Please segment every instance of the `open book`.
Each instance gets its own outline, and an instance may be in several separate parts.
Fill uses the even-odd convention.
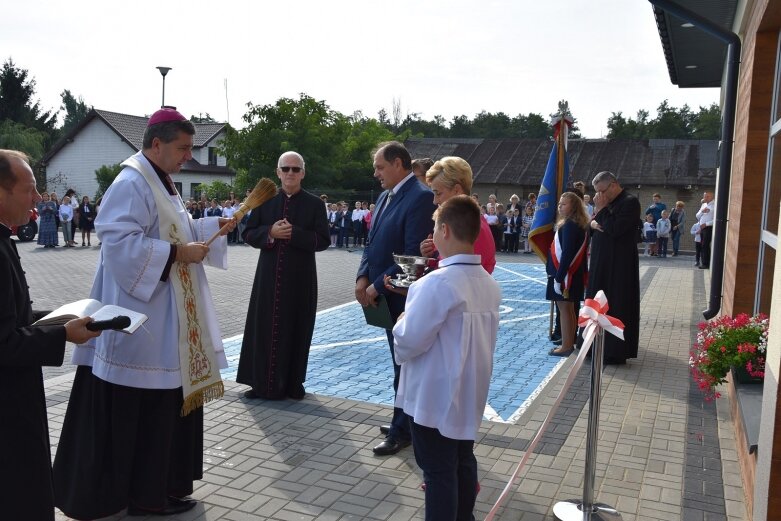
[[[90,316],[96,321],[105,320],[109,320],[121,315],[128,316],[131,322],[129,326],[119,331],[129,334],[133,333],[149,318],[145,315],[117,305],[104,305],[99,301],[92,299],[84,299],[61,306],[37,321],[32,325],[62,325],[70,320]]]

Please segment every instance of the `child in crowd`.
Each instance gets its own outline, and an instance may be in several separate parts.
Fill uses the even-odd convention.
[[[331,242],[330,247],[332,248],[336,247],[337,241],[337,237],[339,233],[339,228],[337,222],[338,207],[336,203],[331,203],[329,207],[328,216],[329,226],[329,230]]]
[[[513,211],[515,226],[513,232],[513,253],[518,253],[519,249],[520,239],[520,234],[522,226],[522,219],[520,207]]]
[[[656,223],[658,255],[662,258],[666,258],[668,242],[671,234],[672,226],[669,216],[669,212],[666,210],[661,211],[661,217]]]
[[[437,269],[412,284],[409,290],[405,310],[393,329],[395,358],[402,370],[395,404],[409,415],[415,459],[424,474],[426,519],[471,519],[477,493],[477,465],[473,448],[486,404],[499,320],[500,289],[498,284],[481,266],[480,255],[473,254],[473,245],[480,231],[480,213],[478,205],[468,195],[458,195],[447,200],[436,210],[433,241],[442,258]]]
[[[700,227],[699,222],[695,222],[691,228],[690,233],[694,236],[695,248],[695,266],[699,267],[701,265],[702,247],[702,240],[700,232]]]
[[[529,232],[530,232],[534,217],[534,207],[527,205],[524,210],[520,232],[520,239],[524,244],[524,248],[523,252],[527,255],[532,253],[529,237]]]
[[[507,252],[512,252],[513,241],[513,234],[515,230],[516,222],[515,224],[514,213],[512,209],[507,212],[503,233],[503,245],[504,247],[502,251]]]
[[[337,220],[339,231],[337,241],[337,247],[344,247],[349,248],[349,244],[350,230],[352,226],[351,212],[347,203],[343,201],[339,203],[337,216]]]
[[[487,213],[483,216],[489,225],[495,244],[496,251],[502,251],[502,228],[496,211],[496,207],[493,203],[488,203],[487,208]]]
[[[652,214],[646,214],[646,221],[644,224],[644,237],[645,243],[644,256],[656,256],[657,231]]]
[[[73,233],[71,226],[73,219],[73,209],[71,206],[71,198],[67,195],[62,198],[62,203],[59,208],[59,215],[62,228],[63,236],[65,243],[65,247],[71,247],[75,246],[72,233]]]

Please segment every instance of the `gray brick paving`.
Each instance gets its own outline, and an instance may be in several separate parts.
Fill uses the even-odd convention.
[[[623,367],[607,367],[604,372],[596,499],[617,506],[625,520],[743,520],[743,490],[733,474],[737,459],[727,398],[722,398],[713,408],[704,408],[690,389],[687,361],[692,332],[704,303],[705,271],[693,269],[690,257],[671,259],[641,259],[641,284],[643,289],[640,358]],[[202,501],[195,510],[171,519],[192,520],[391,520],[422,519],[423,503],[420,479],[411,448],[389,458],[376,458],[370,448],[380,440],[376,426],[390,419],[390,407],[309,394],[302,402],[249,403],[241,396],[242,386],[226,381],[226,398],[207,406],[205,420],[205,474],[193,496]],[[533,456],[501,513],[500,520],[552,520],[551,507],[556,501],[580,496],[581,491],[588,407],[570,400],[559,414],[543,448]],[[476,448],[482,489],[476,507],[476,518],[482,518],[500,492],[561,387],[570,359],[514,425],[484,422]],[[44,250],[27,243],[19,245],[37,309],[88,296],[97,249]],[[252,248],[236,246],[230,248],[231,271],[207,270],[225,337],[242,334],[246,305],[258,255]],[[318,256],[319,293],[318,310],[350,301],[359,255],[341,250],[330,250]],[[56,447],[74,370],[69,366],[45,371],[53,451]],[[690,444],[690,431],[695,428],[707,434],[708,444]],[[499,255],[503,262],[530,262],[529,256]],[[123,513],[109,519],[124,519]]]

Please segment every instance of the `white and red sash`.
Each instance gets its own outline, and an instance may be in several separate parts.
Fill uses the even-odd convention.
[[[586,259],[588,247],[588,234],[584,234],[584,239],[568,268],[564,279],[561,285],[562,293],[565,298],[569,298],[569,288],[571,288],[574,275]],[[559,270],[563,249],[561,245],[558,229],[550,246],[551,258],[554,266],[557,271]],[[584,271],[584,284],[587,279],[587,275]]]

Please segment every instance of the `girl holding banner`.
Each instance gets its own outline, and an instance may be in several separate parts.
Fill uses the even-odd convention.
[[[554,239],[549,249],[546,266],[548,277],[546,296],[548,300],[556,302],[561,320],[562,334],[562,345],[548,353],[553,356],[569,356],[574,349],[577,321],[576,323],[575,304],[583,299],[585,282],[587,275],[588,226],[590,221],[582,201],[577,195],[571,192],[566,192],[561,195],[558,205],[558,217]]]

